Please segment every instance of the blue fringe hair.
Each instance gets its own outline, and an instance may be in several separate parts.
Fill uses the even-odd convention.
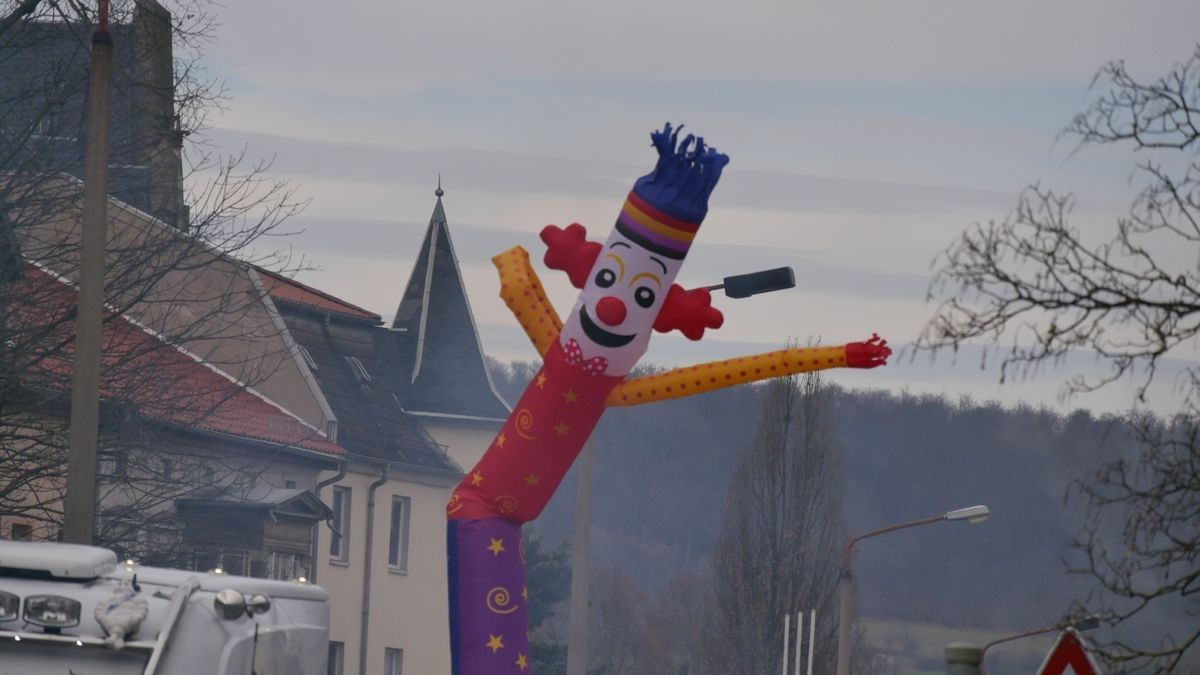
[[[659,155],[655,169],[635,182],[634,192],[645,201],[666,214],[687,222],[701,223],[707,213],[709,197],[717,184],[723,169],[729,162],[729,157],[705,145],[703,138],[688,134],[680,143],[677,138],[684,125],[674,129],[668,121],[662,130],[651,132],[651,140]]]

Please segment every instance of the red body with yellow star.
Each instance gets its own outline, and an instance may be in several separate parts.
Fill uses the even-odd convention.
[[[516,523],[524,523],[536,518],[552,496],[603,413],[609,393],[625,378],[588,373],[582,363],[568,363],[563,348],[555,341],[546,354],[543,366],[514,408],[513,412],[481,460],[456,489],[446,510],[451,519],[504,518]]]

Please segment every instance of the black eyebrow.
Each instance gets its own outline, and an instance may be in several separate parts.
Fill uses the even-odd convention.
[[[655,262],[661,266],[663,271],[663,275],[667,274],[667,267],[662,261],[657,258],[653,256],[649,256],[651,260]]]
[[[631,249],[631,247],[628,243],[618,241],[610,245],[610,249],[619,246],[623,246]]]

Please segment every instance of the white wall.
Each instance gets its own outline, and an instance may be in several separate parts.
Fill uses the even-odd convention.
[[[444,508],[453,486],[450,480],[439,484],[419,475],[393,472],[389,481],[376,490],[374,515],[367,672],[376,675],[383,672],[384,648],[404,649],[404,673],[448,673],[450,668]],[[351,487],[351,522],[349,534],[349,562],[345,565],[329,561],[330,530],[322,525],[318,536],[317,584],[329,591],[331,599],[331,640],[345,643],[344,674],[351,675],[359,673],[359,660],[368,488],[380,475],[377,467],[355,467],[337,485]],[[391,505],[394,494],[410,498],[407,572],[401,573],[388,568]],[[321,500],[332,507],[333,485],[322,489]],[[322,479],[334,476],[330,471]]]

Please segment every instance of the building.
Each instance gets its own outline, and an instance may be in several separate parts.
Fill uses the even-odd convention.
[[[337,441],[347,452],[344,473],[322,473],[322,484],[335,481],[320,494],[334,514],[334,527],[320,532],[315,580],[334,596],[330,654],[330,673],[425,673],[449,672],[449,659],[444,508],[453,487],[481,455],[510,411],[491,383],[457,263],[439,188],[433,214],[393,323],[384,325],[379,315],[292,280],[259,270],[266,290],[336,421]]]
[[[102,492],[97,520],[99,540],[134,560],[204,571],[216,569],[288,580],[310,575],[317,525],[333,515],[314,495],[319,473],[342,465],[345,450],[268,398],[242,386],[185,350],[169,344],[129,318],[110,314],[104,323],[99,475]],[[69,413],[76,289],[52,272],[31,264],[6,289],[4,308],[6,352],[4,416],[0,421],[0,445],[5,451],[0,466],[0,535],[15,539],[56,539],[66,448],[64,431]]]
[[[219,430],[205,428],[204,415],[159,419],[141,412],[150,400],[108,397],[109,424],[133,414],[141,423],[129,433],[155,433],[141,448],[191,452],[206,459],[184,467],[153,453],[110,454],[102,468],[115,476],[153,471],[160,477],[199,471],[202,487],[163,501],[163,527],[149,534],[145,555],[179,552],[181,565],[269,576],[307,576],[330,589],[333,600],[332,671],[350,673],[433,673],[449,671],[444,507],[452,488],[481,455],[509,411],[490,381],[451,240],[439,188],[428,230],[393,321],[299,282],[238,260],[191,233],[181,185],[182,140],[171,77],[170,16],[153,0],[134,0],[128,20],[112,25],[116,52],[108,219],[108,303],[116,319],[190,359],[193,366],[223,378],[223,398],[261,414],[266,430],[231,417]],[[29,137],[0,172],[0,284],[26,262],[68,286],[76,278],[89,32],[86,26],[32,22],[0,37],[0,139]],[[130,523],[124,534],[132,536],[138,503],[130,494],[107,495],[108,523]],[[45,419],[62,421],[62,383],[49,399]],[[224,481],[206,480],[205,471],[228,463]],[[28,186],[36,185],[36,201],[20,200]],[[253,464],[229,463],[235,457],[253,458]],[[0,342],[0,358],[15,354]],[[54,531],[30,532],[30,536],[54,537]],[[215,521],[237,527],[213,529]],[[326,518],[331,526],[310,526]]]
[[[393,323],[385,325],[380,315],[283,276],[234,261],[218,252],[187,245],[188,266],[170,267],[110,298],[130,325],[167,340],[178,351],[286,415],[306,428],[306,442],[335,445],[340,450],[305,472],[292,467],[301,455],[270,455],[276,465],[240,468],[240,490],[199,490],[171,497],[170,525],[150,539],[160,550],[177,548],[188,557],[173,564],[203,569],[211,566],[258,575],[306,575],[333,592],[331,657],[343,672],[387,672],[386,663],[406,664],[410,672],[443,672],[449,667],[443,509],[452,488],[483,452],[509,412],[491,383],[459,270],[440,193]],[[81,195],[76,180],[62,178],[60,206],[52,215],[18,232],[21,254],[67,282],[74,276],[73,247]],[[109,239],[123,250],[171,250],[172,242],[187,235],[113,198],[109,204]],[[230,439],[199,429],[192,451],[214,457],[236,450],[220,444]],[[304,539],[300,535],[326,516],[332,523]],[[213,531],[217,519],[239,527]],[[108,503],[114,517],[128,504]],[[156,547],[148,545],[138,558],[152,557]],[[123,273],[118,259],[113,273]]]

